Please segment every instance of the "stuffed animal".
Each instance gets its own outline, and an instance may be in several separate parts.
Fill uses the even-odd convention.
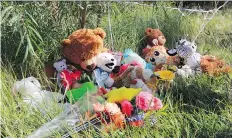
[[[96,65],[93,58],[102,52],[107,51],[107,49],[103,47],[103,39],[105,38],[106,34],[104,30],[100,28],[95,28],[97,29],[80,29],[76,31],[73,32],[68,38],[63,40],[62,43],[62,51],[65,57],[75,64],[80,64],[83,69],[90,71],[94,69]],[[89,60],[93,60],[93,63],[89,61]]]
[[[224,62],[224,61],[212,56],[206,55],[204,56],[202,56],[200,65],[202,70],[202,72],[207,73],[212,76],[217,76],[224,73],[232,73],[232,68]]]
[[[149,48],[155,46],[164,46],[164,45],[166,41],[166,39],[162,32],[158,29],[147,28],[145,31],[145,40],[147,43],[147,47]]]
[[[200,63],[201,61],[201,56],[200,54],[196,52],[197,47],[195,43],[193,42],[188,41],[185,39],[180,39],[176,44],[176,48],[167,51],[167,53],[171,56],[175,56],[177,55],[184,59],[184,64],[187,65],[187,66],[185,66],[185,69],[182,70],[180,74],[184,73],[183,72],[183,71],[188,71],[188,75],[190,73],[189,70],[186,70],[186,67],[188,66],[190,67],[192,71],[192,75],[196,74],[201,73]]]
[[[123,58],[122,63],[127,64],[132,64],[138,66],[139,66],[144,69],[149,69],[153,70],[154,66],[152,64],[148,63],[145,63],[147,62],[136,53],[134,52],[130,49],[126,49],[124,53],[123,54]]]
[[[117,63],[116,59],[114,57],[111,53],[101,53],[97,56],[96,60],[97,60],[96,66],[97,64],[97,69],[95,69],[93,73],[93,77],[95,77],[96,82],[99,87],[105,87],[109,88],[113,86],[114,82],[114,81],[109,75],[112,71],[116,65]]]
[[[142,88],[142,91],[152,92],[152,90],[148,88],[148,86],[144,83],[145,82],[140,79],[135,79],[134,81],[133,79],[131,86],[130,84],[130,88]]]
[[[78,70],[76,70],[76,69],[72,71],[68,69],[67,70],[66,60],[64,59],[60,60],[62,61],[58,61],[53,64],[54,68],[56,68],[57,72],[58,72],[57,75],[57,82],[60,87],[62,81],[62,86],[63,86],[68,90],[72,88],[73,88],[74,85],[77,85],[77,82],[76,81],[80,79],[82,72]]]
[[[60,87],[61,77],[60,75],[63,70],[67,70],[66,60],[65,59],[61,59],[63,60],[58,61],[53,64],[53,67],[56,69],[57,73],[57,78],[56,76],[57,80],[57,83]]]
[[[161,46],[153,46],[155,47],[147,48],[147,51],[144,53],[145,59],[147,62],[152,64],[155,65],[155,71],[157,71],[161,69],[162,67],[162,65],[166,64],[170,65],[174,65],[178,66],[180,63],[180,57],[178,56],[169,56],[167,53],[167,51],[165,47]]]
[[[42,112],[44,112],[44,108],[45,110],[50,103],[52,107],[52,103],[56,102],[56,103],[64,97],[62,94],[57,93],[44,90],[41,89],[41,86],[39,82],[36,78],[32,77],[27,77],[29,78],[25,78],[20,81],[15,82],[13,88],[13,94],[16,95],[17,93],[21,95],[23,98],[23,102],[24,102],[33,107],[40,110]]]
[[[193,42],[191,42],[185,39],[180,39],[176,44],[176,48],[169,50],[168,49],[167,53],[172,56],[179,54],[178,55],[185,60],[185,65],[189,65],[191,69],[194,69],[200,67],[201,54],[200,56],[200,54],[196,52],[197,47],[195,43]]]
[[[117,72],[115,72],[113,71],[110,76],[114,79],[117,78],[119,77],[117,76],[122,76],[119,78],[123,78],[121,80],[121,85],[118,85],[118,87],[123,87],[121,86],[130,87],[131,84],[134,79],[140,79],[144,81],[145,82],[150,80],[150,77],[153,73],[153,71],[149,69],[144,69],[139,66],[136,64],[122,64],[119,68]]]
[[[149,69],[144,69],[140,67],[136,66],[133,67],[135,68],[131,71],[130,76],[131,80],[138,79],[140,79],[144,81],[145,82],[149,81],[151,76],[153,73],[153,71]]]

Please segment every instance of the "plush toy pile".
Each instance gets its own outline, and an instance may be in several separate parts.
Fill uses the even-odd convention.
[[[101,121],[101,126],[104,126],[104,130],[123,128],[127,126],[143,126],[145,117],[148,112],[157,111],[163,107],[160,89],[165,90],[170,88],[175,76],[187,77],[204,73],[214,76],[224,73],[228,73],[232,71],[230,66],[220,59],[209,55],[201,55],[196,52],[197,47],[194,43],[184,39],[178,40],[174,49],[168,49],[165,45],[166,39],[162,32],[158,29],[147,28],[145,31],[145,39],[147,46],[142,50],[143,55],[140,56],[130,49],[120,52],[112,51],[104,47],[103,41],[106,35],[105,31],[99,27],[95,29],[81,29],[74,32],[62,41],[62,53],[64,58],[57,61],[50,65],[46,65],[46,72],[49,77],[55,76],[57,85],[62,89],[63,93],[67,98],[69,103],[73,105],[77,102],[81,112],[91,118],[93,116]],[[88,81],[83,78],[84,74],[88,74],[90,79]]]

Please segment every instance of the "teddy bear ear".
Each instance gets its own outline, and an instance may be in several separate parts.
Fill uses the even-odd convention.
[[[160,34],[158,35],[162,35],[163,37],[163,33],[159,30],[161,29],[156,29],[154,30]]]
[[[145,31],[146,34],[149,34],[152,30],[152,28],[147,28]]]
[[[66,59],[61,59],[63,60],[61,61],[66,63]]]
[[[55,69],[58,63],[56,61],[53,65],[53,66]]]
[[[71,40],[69,39],[65,39],[61,42],[63,46],[66,46],[71,44]]]
[[[101,28],[97,28],[93,30],[93,33],[97,35],[99,35],[103,40],[106,36],[106,35],[105,31]]]

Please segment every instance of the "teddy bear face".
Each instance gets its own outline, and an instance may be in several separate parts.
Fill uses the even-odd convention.
[[[162,32],[158,29],[147,28],[145,32],[145,39],[148,45],[152,47],[153,46],[163,46],[165,44],[166,40],[166,39]]]
[[[58,71],[56,72],[60,72],[67,69],[66,60],[64,59],[60,60],[62,61],[58,61],[53,64],[53,67]]]
[[[117,62],[113,55],[109,53],[100,53],[96,58],[97,63],[97,67],[98,67],[107,72],[112,72],[112,71],[117,64]]]
[[[165,64],[167,62],[167,58],[170,56],[166,53],[166,51],[165,47],[155,46],[154,47],[147,49],[147,51],[145,56],[145,60],[148,62],[152,63],[154,65]]]
[[[97,28],[93,30],[91,29],[81,29],[74,32],[66,39],[62,41],[62,51],[65,57],[73,63],[76,64],[80,64],[85,65],[85,67],[92,65],[92,62],[87,60],[93,60],[91,59],[100,53],[104,50],[103,45],[103,39],[105,38],[106,34],[104,30],[100,28]]]

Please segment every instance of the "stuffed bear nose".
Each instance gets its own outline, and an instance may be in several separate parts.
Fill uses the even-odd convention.
[[[111,59],[111,61],[114,61],[114,59]]]

